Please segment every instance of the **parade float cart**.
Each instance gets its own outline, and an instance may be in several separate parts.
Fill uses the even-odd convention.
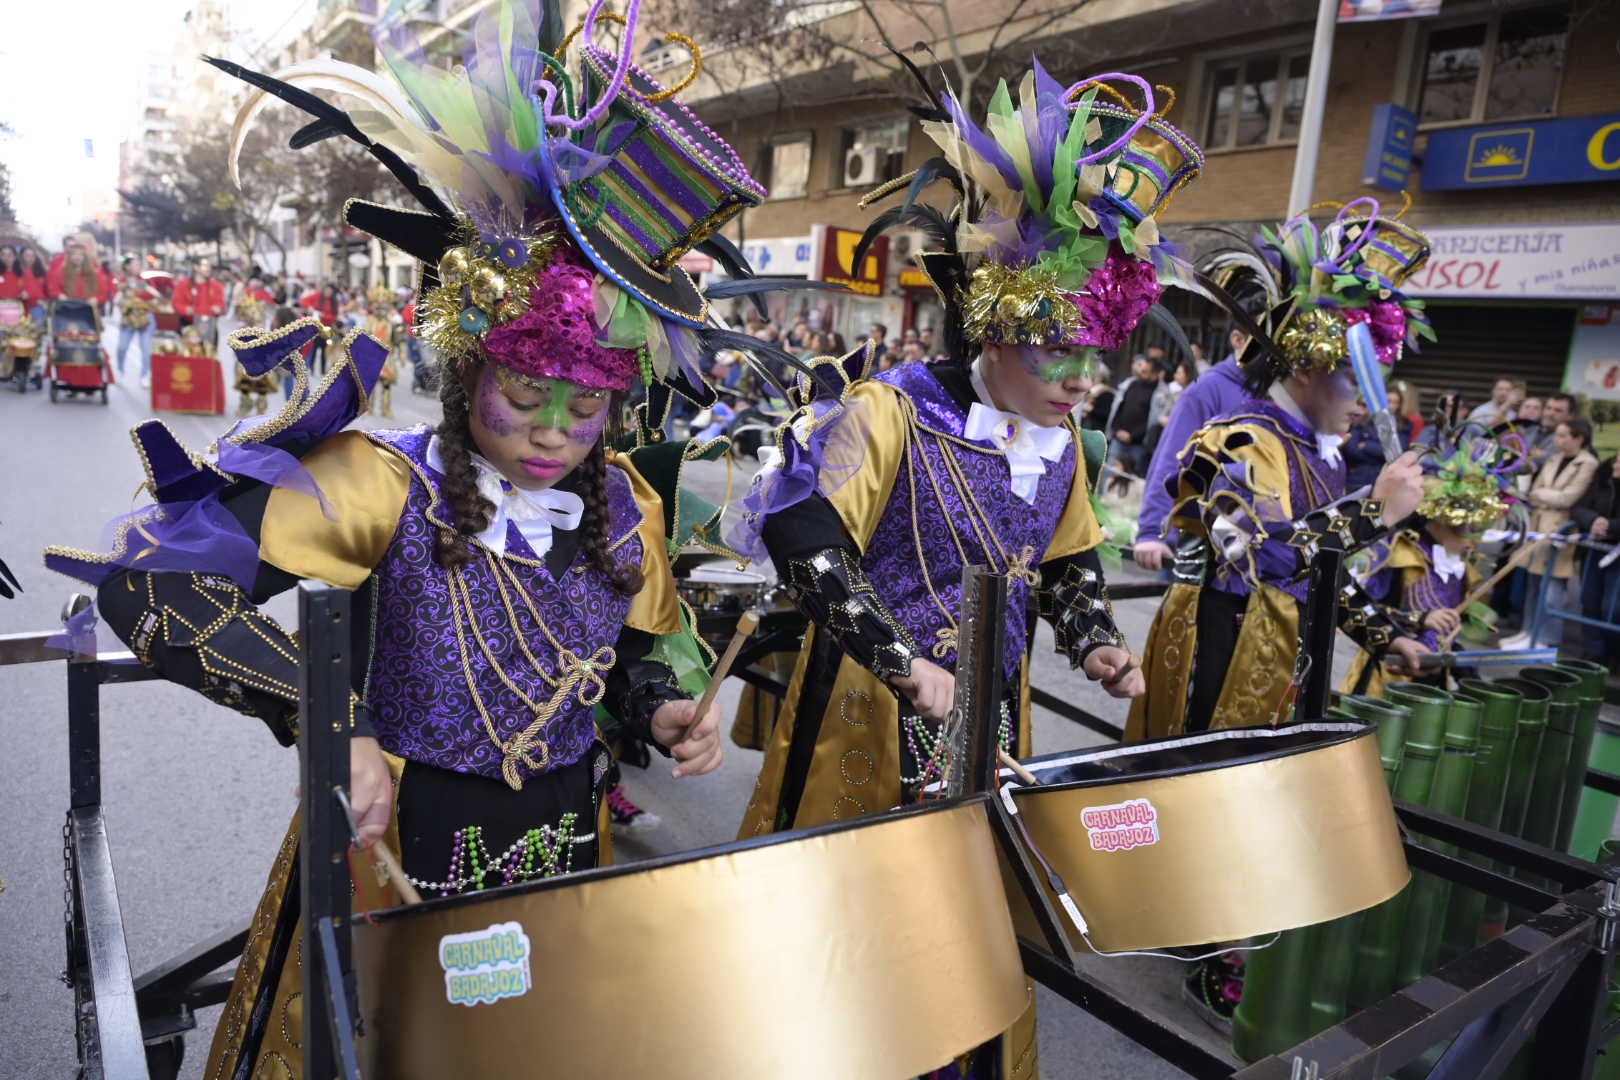
[[[1283,728],[1265,748],[1185,770],[1140,760],[1166,751],[1156,745],[1031,761],[1038,784],[999,785],[990,725],[959,725],[954,787],[937,800],[909,810],[479,894],[350,916],[349,829],[338,796],[347,783],[348,594],[307,583],[301,587],[303,837],[299,880],[305,931],[306,1076],[397,1076],[440,1067],[432,1046],[474,1047],[499,1010],[545,1028],[548,1048],[569,1066],[543,1075],[618,1075],[598,1036],[608,1002],[589,991],[562,1001],[540,985],[539,971],[596,971],[571,940],[596,932],[579,915],[587,907],[639,912],[630,928],[642,947],[613,970],[649,980],[637,993],[686,1002],[712,1058],[704,1076],[755,1076],[782,1039],[822,1074],[853,1065],[847,1043],[865,1046],[860,1075],[906,1077],[999,1031],[1024,1000],[1016,967],[1196,1078],[1384,1077],[1449,1040],[1451,1045],[1426,1076],[1499,1077],[1529,1038],[1533,1076],[1585,1077],[1619,1026],[1606,1018],[1619,914],[1612,871],[1453,815],[1397,801],[1398,846],[1410,866],[1524,911],[1523,920],[1301,1043],[1240,1068],[1086,973],[1086,945],[1162,947],[1187,934],[1273,931],[1347,910],[1398,883],[1401,871],[1374,842],[1380,806],[1366,786],[1370,732],[1330,723]],[[1323,752],[1352,765],[1371,823],[1355,843],[1372,843],[1386,879],[1348,900],[1337,885],[1283,913],[1189,930],[1174,912],[1138,935],[1109,915],[1083,868],[1069,870],[1036,811],[1093,785],[1111,804],[1109,769],[1130,785],[1172,782],[1213,768],[1267,768]],[[64,830],[68,980],[75,993],[80,1055],[87,1076],[174,1076],[195,1009],[222,1002],[247,930],[208,940],[138,977],[131,974],[100,795],[100,693],[103,685],[151,678],[128,654],[96,656],[82,639],[68,661],[70,805]],[[511,997],[476,1006],[454,1002],[444,941],[500,929],[506,922],[524,928],[530,973],[479,971],[467,987],[505,987]],[[1004,582],[988,596],[969,589],[962,656],[966,700],[986,704],[999,695],[997,649]],[[687,933],[699,926],[722,962],[695,979],[662,956],[657,921],[638,899],[656,885]],[[844,888],[890,885],[863,896],[885,925],[917,930],[905,942],[863,937],[860,949],[825,951],[830,934],[860,933],[823,902],[827,876]],[[787,948],[798,960],[761,974],[747,925],[728,928],[745,892],[752,901],[803,895],[803,918],[770,920],[771,949]],[[730,1023],[708,1002],[737,965],[746,965],[750,1002]],[[43,634],[0,638],[0,658],[12,663],[61,658]],[[852,999],[829,1009],[782,1012],[766,1007],[800,991]],[[930,867],[886,867],[921,838],[944,854]],[[933,956],[942,964],[971,963],[982,977],[965,986],[918,959]],[[897,887],[889,873],[949,876],[925,890]],[[1325,713],[1327,664],[1301,700]],[[681,1076],[681,1055],[649,1041],[663,1057],[655,1074]],[[1620,777],[1588,770],[1586,785],[1620,793]],[[897,991],[920,996],[916,1014],[891,1012]],[[1334,623],[1311,611],[1307,632],[1326,637]],[[953,899],[908,910],[908,892]],[[1097,829],[1140,829],[1144,821],[1092,821]],[[572,929],[553,939],[538,928],[563,921]],[[1161,838],[1185,819],[1156,818]],[[1070,718],[1101,729],[1105,722],[1075,711]],[[591,949],[635,948],[601,938]],[[1295,891],[1314,892],[1302,873]]]
[[[50,305],[45,371],[49,397],[52,402],[82,395],[99,395],[100,404],[108,404],[107,387],[113,383],[113,371],[101,339],[100,325],[93,302],[61,298]]]
[[[37,365],[42,329],[32,322],[22,301],[14,299],[2,299],[0,303],[0,379],[10,380],[17,393],[23,393],[31,386],[36,389],[41,385],[42,377]]]

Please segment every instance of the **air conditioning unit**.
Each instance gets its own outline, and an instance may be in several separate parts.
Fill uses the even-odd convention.
[[[919,234],[912,232],[903,232],[894,235],[891,239],[890,250],[890,258],[897,263],[904,264],[909,260],[913,252],[919,248]]]
[[[879,165],[887,156],[887,152],[877,147],[858,147],[847,150],[844,166],[843,182],[846,187],[870,186],[878,182]]]

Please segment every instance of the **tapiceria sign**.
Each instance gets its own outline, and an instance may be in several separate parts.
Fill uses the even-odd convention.
[[[852,267],[851,263],[860,239],[861,233],[824,224],[818,230],[819,256],[817,260],[818,277],[824,281],[845,286],[849,291],[859,295],[876,297],[882,295],[888,267],[889,237],[881,237],[873,244],[860,267]]]
[[[1585,300],[1620,299],[1620,224],[1545,225],[1425,228],[1434,250],[1426,266],[1405,283],[1414,296],[1436,298],[1483,298]]]

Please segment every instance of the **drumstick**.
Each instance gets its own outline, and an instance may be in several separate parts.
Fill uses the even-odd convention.
[[[744,613],[739,619],[733,636],[713,671],[710,682],[698,702],[691,724],[681,739],[682,743],[691,737],[717,696],[719,689],[746,640],[752,635],[759,622],[759,613],[751,610]]]
[[[379,837],[361,849],[368,852],[376,864],[382,866],[390,880],[400,894],[406,905],[414,905],[422,903],[422,899],[417,889],[405,873],[397,858],[383,839]]]
[[[998,747],[998,758],[1002,766],[1013,772],[1018,779],[1028,786],[1040,786],[1041,783],[1036,776],[1015,759],[1004,749]]]

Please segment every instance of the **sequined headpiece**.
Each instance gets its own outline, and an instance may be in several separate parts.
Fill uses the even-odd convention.
[[[925,229],[939,249],[917,257],[946,303],[962,342],[1055,343],[1112,348],[1119,347],[1159,300],[1162,274],[1173,262],[1160,247],[1155,217],[1202,170],[1202,151],[1164,118],[1153,87],[1135,76],[1113,73],[1083,80],[1065,89],[1037,63],[1019,84],[1016,101],[1005,81],[998,85],[982,126],[970,119],[961,101],[948,93],[924,111],[924,130],[942,151],[942,158],[869,194],[866,205],[909,187],[906,204],[881,213],[868,229],[862,248],[883,231],[901,225]],[[939,178],[955,186],[960,204],[947,214],[916,202],[921,189]],[[1121,82],[1135,86],[1144,101],[1139,109],[1112,85]]]
[[[1499,523],[1504,517],[1523,508],[1514,494],[1513,478],[1526,459],[1526,447],[1521,437],[1514,432],[1498,437],[1468,434],[1456,437],[1442,436],[1439,443],[1444,449],[1426,461],[1425,494],[1417,512],[1428,520],[1441,522],[1463,531],[1475,531]]]
[[[455,365],[486,357],[531,377],[558,378],[593,387],[625,389],[639,373],[661,408],[671,387],[703,405],[714,399],[702,376],[703,357],[722,347],[793,368],[795,359],[750,337],[709,325],[709,300],[786,287],[780,279],[754,279],[741,255],[716,230],[765,195],[730,147],[673,98],[699,70],[698,46],[683,34],[666,35],[693,53],[689,78],[668,90],[634,65],[637,2],[622,19],[594,0],[582,24],[550,53],[538,48],[539,0],[494,4],[474,22],[463,64],[448,69],[429,56],[411,31],[412,2],[397,0],[377,19],[376,46],[390,78],[333,60],[305,61],[267,76],[218,60],[209,62],[259,88],[238,114],[230,151],[233,172],[248,126],[274,96],[317,117],[293,142],[297,146],[337,133],[358,141],[391,170],[428,212],[406,211],[353,200],[344,210],[347,222],[400,248],[424,263],[416,312],[422,335]],[[698,247],[730,271],[734,280],[699,289],[678,261]],[[366,107],[350,116],[314,97],[313,89],[359,98]],[[600,23],[620,23],[619,43],[611,49],[598,46]],[[578,39],[573,73],[567,54]]]
[[[1367,196],[1339,207],[1334,220],[1319,228],[1306,213],[1287,220],[1275,229],[1262,227],[1252,247],[1218,252],[1205,265],[1209,277],[1233,308],[1243,306],[1238,296],[1261,300],[1264,312],[1248,327],[1252,338],[1240,360],[1250,370],[1251,382],[1260,383],[1304,370],[1333,371],[1350,360],[1346,331],[1355,323],[1368,323],[1377,357],[1387,373],[1407,347],[1434,336],[1420,300],[1404,295],[1400,286],[1426,262],[1431,248],[1423,235],[1394,216],[1383,216],[1377,201]]]

